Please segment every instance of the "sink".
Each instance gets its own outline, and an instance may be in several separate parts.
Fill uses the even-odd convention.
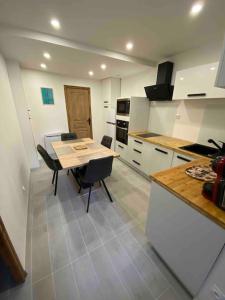
[[[201,155],[212,158],[217,156],[219,153],[218,149],[217,149],[207,146],[195,143],[190,145],[180,147],[178,148],[185,150]]]
[[[154,133],[146,133],[144,134],[139,134],[138,136],[143,138],[147,138],[151,137],[162,136],[160,134]]]

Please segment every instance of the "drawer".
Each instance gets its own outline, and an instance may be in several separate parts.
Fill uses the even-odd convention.
[[[138,139],[131,137],[130,136],[128,142],[129,148],[133,148],[132,149],[134,148],[141,151],[141,149],[145,148],[144,147],[144,142]]]
[[[131,148],[130,151],[130,159],[133,159],[139,162],[140,163],[142,163],[143,159],[143,152],[140,150],[135,148]]]
[[[127,159],[127,145],[124,145],[124,144],[117,141],[116,142],[116,152],[120,154],[121,158]]]

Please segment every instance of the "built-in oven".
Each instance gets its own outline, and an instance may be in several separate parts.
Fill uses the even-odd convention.
[[[117,102],[117,115],[126,115],[128,116],[130,112],[130,100],[128,99],[118,99]]]
[[[128,121],[118,120],[116,122],[116,140],[122,143],[127,145],[128,143],[128,133],[129,123]]]

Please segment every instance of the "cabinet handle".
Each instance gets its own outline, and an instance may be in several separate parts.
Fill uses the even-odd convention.
[[[186,96],[191,97],[199,97],[197,96],[201,97],[206,96],[206,93],[192,93],[194,94],[189,94]]]
[[[104,101],[104,103],[109,103],[109,101]]]
[[[132,160],[134,163],[140,166],[140,163],[136,162],[138,161]]]
[[[135,142],[139,144],[143,144],[143,142],[136,140],[134,140]]]
[[[136,149],[134,149],[132,150],[138,153],[142,154],[142,152]]]
[[[169,153],[165,151],[158,148],[155,148],[155,150],[159,152],[164,154],[168,154]]]
[[[184,161],[189,162],[191,162],[191,160],[178,155],[177,158]]]
[[[117,146],[120,147],[122,149],[123,149],[125,148],[120,145]]]
[[[104,108],[108,108],[108,106],[104,106]]]

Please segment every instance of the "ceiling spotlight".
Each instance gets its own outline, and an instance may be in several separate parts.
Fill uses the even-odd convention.
[[[213,71],[216,69],[213,65],[211,68],[210,66],[210,70]]]
[[[40,65],[41,68],[46,69],[47,68],[46,64],[42,63]]]
[[[126,45],[126,49],[128,50],[132,50],[133,48],[133,43],[132,42],[128,42]]]
[[[180,80],[183,81],[184,79],[184,77],[180,77]]]
[[[194,4],[193,5],[190,12],[192,16],[196,16],[197,15],[202,11],[203,7],[203,2],[198,2]]]
[[[101,69],[104,70],[105,70],[107,66],[105,65],[107,64],[101,64]]]
[[[51,59],[51,55],[47,52],[44,52],[43,55],[46,59]]]
[[[57,19],[51,19],[50,24],[51,22],[52,27],[54,27],[56,29],[60,29],[61,26],[59,20]]]
[[[93,71],[89,71],[89,75],[92,76],[94,75],[94,72]]]

